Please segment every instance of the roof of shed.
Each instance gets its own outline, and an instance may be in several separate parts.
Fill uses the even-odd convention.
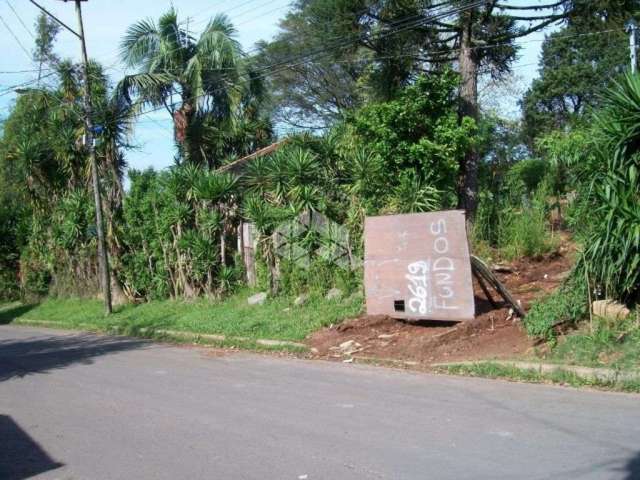
[[[268,146],[258,150],[246,156],[236,160],[217,169],[218,172],[237,173],[244,168],[246,164],[255,159],[261,157],[268,155],[279,149],[281,147],[289,140],[285,138]]]

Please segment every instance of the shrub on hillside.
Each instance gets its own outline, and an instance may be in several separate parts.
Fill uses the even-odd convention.
[[[567,323],[574,324],[585,317],[588,312],[587,288],[585,282],[578,278],[579,276],[574,272],[573,276],[562,285],[559,289],[534,303],[524,319],[524,325],[529,335],[540,338],[550,339],[554,338],[554,327],[560,324]]]
[[[640,90],[640,75],[628,75],[607,92],[603,109],[596,117],[600,141],[598,152],[601,162],[597,170],[593,172],[590,188],[593,209],[589,214],[594,218],[585,245],[585,261],[591,277],[603,290],[606,295],[620,300],[634,302],[640,300]]]

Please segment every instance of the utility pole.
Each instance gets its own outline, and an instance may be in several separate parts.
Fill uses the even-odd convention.
[[[84,142],[89,154],[96,215],[96,228],[98,240],[98,257],[100,281],[104,298],[105,310],[107,315],[112,313],[112,307],[109,264],[104,229],[99,177],[94,140],[94,127],[92,117],[91,86],[89,71],[89,63],[86,46],[82,16],[81,2],[86,0],[74,0],[77,17],[79,31],[77,32],[63,22],[39,4],[34,0],[28,0],[43,12],[77,37],[81,41],[82,64],[82,74],[84,82],[84,93],[83,97],[85,129]],[[62,0],[66,3],[69,0]]]
[[[98,241],[98,259],[106,314],[112,314],[112,309],[109,266],[104,229],[101,196],[97,162],[95,150],[94,135],[94,127],[92,117],[91,86],[89,71],[89,63],[86,46],[81,6],[81,0],[75,0],[75,7],[77,16],[83,63],[85,124],[85,137],[86,145],[89,151],[96,215],[96,222]]]
[[[637,70],[637,39],[638,23],[633,19],[631,19],[626,22],[625,27],[626,32],[630,35],[629,43],[630,49],[631,73],[635,74]]]

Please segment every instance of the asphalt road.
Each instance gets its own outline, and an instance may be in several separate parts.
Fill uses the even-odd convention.
[[[242,354],[223,355],[207,349],[173,347],[132,340],[0,325],[0,479],[137,479],[294,479],[456,479],[640,479],[640,396],[404,372],[380,368]]]

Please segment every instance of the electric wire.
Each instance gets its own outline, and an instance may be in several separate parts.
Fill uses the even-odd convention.
[[[484,0],[479,0],[429,17],[423,17],[419,23],[412,22],[413,26],[433,21],[440,18],[444,18],[453,14],[460,13],[484,3]],[[283,69],[290,68],[298,64],[291,65],[287,62],[279,62],[275,64],[258,70],[251,78],[255,79],[264,78]],[[329,47],[329,49],[325,48],[308,53],[298,57],[298,61],[307,62],[310,57],[329,52],[329,53],[337,48],[344,48],[344,43]],[[163,109],[166,106],[162,105],[139,113],[139,116]],[[192,97],[190,101],[196,101],[203,97],[209,96],[212,92],[208,92],[204,94]],[[380,35],[375,36],[382,38],[395,33],[394,30],[390,30]],[[169,103],[169,106],[174,107],[182,102]],[[403,31],[407,26],[403,25]]]

